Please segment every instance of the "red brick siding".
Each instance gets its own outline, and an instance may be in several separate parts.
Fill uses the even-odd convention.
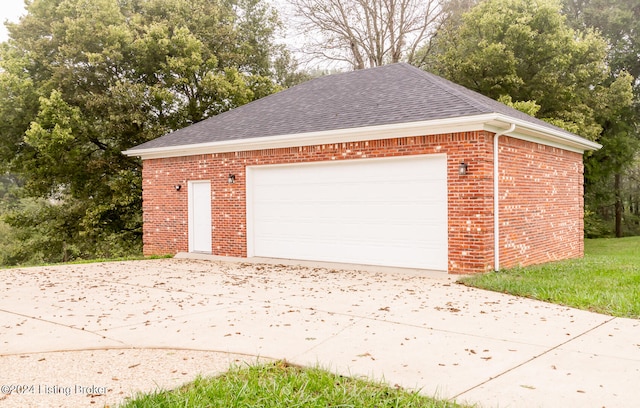
[[[144,254],[171,254],[188,250],[188,196],[187,181],[192,180],[210,179],[212,192],[212,254],[227,256],[246,256],[246,221],[245,168],[249,165],[277,164],[337,160],[351,160],[424,154],[447,153],[449,232],[449,273],[468,273],[485,271],[493,269],[493,184],[492,133],[479,131],[448,134],[286,148],[145,160],[143,170]],[[458,175],[458,166],[461,160],[469,164],[469,173],[464,176]],[[237,175],[235,184],[227,184],[228,173]],[[505,168],[519,165],[516,160],[506,160]],[[581,163],[581,155],[571,155],[572,159]],[[176,191],[174,185],[183,185],[181,191]]]
[[[500,261],[502,267],[537,264],[555,260],[579,257],[583,256],[583,168],[582,155],[578,153],[507,137],[499,139],[500,223]]]

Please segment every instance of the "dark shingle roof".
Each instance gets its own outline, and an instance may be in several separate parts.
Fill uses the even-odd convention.
[[[399,63],[381,67],[350,72],[317,78],[218,115],[135,147],[131,151],[139,150],[283,135],[433,120],[492,113],[499,113],[557,131],[561,129],[437,76],[404,63]]]

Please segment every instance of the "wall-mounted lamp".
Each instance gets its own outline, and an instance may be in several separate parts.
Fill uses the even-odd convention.
[[[461,162],[458,169],[459,171],[459,175],[466,175],[468,170],[468,164],[464,163],[466,162]]]
[[[180,191],[182,186],[178,184],[179,185],[175,185],[174,187],[176,191]]]
[[[228,183],[231,184],[235,183],[235,175],[233,174],[229,174],[228,179]]]

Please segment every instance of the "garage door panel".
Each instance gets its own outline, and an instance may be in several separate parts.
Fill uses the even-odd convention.
[[[257,219],[264,220],[271,218],[278,220],[285,216],[289,215],[294,211],[300,213],[299,217],[314,220],[328,217],[337,218],[348,221],[354,217],[361,219],[368,218],[383,223],[400,221],[404,220],[408,222],[437,221],[441,218],[440,210],[441,205],[428,202],[421,202],[415,203],[373,202],[362,201],[351,203],[321,202],[316,203],[308,202],[293,204],[284,201],[280,203],[272,203],[254,208],[254,213]],[[405,212],[411,212],[415,217],[411,220],[407,220]]]
[[[440,209],[434,206],[404,205],[390,205],[386,206],[382,205],[371,208],[364,209],[363,205],[343,206],[338,209],[334,206],[302,205],[295,206],[287,205],[283,205],[261,210],[254,213],[262,221],[274,220],[281,222],[287,222],[282,218],[292,216],[293,212],[296,219],[314,221],[322,219],[329,219],[344,222],[360,222],[364,223],[365,220],[370,220],[375,223],[387,224],[401,222],[411,223],[432,222],[437,222],[442,221],[438,213]],[[407,213],[413,213],[414,217],[407,220]]]
[[[248,171],[248,204],[251,214],[248,227],[251,255],[286,258],[371,264],[447,270],[447,218],[446,155],[433,155],[393,159],[373,159],[304,165],[266,166],[250,167]]]
[[[430,239],[420,239],[428,225],[424,224],[394,223],[384,224],[336,223],[328,222],[319,224],[310,222],[290,223],[282,223],[273,222],[260,224],[259,229],[267,231],[277,231],[270,233],[262,233],[257,236],[258,242],[262,242],[261,238],[265,240],[272,240],[278,237],[294,236],[300,238],[307,238],[319,240],[324,238],[344,243],[349,240],[363,241],[363,237],[369,237],[368,242],[374,242],[377,236],[383,242],[390,244],[397,243],[430,242]],[[385,234],[380,236],[380,225],[384,226]],[[447,232],[443,228],[439,232]]]
[[[288,202],[291,195],[294,191],[297,202],[308,202],[312,203],[333,202],[336,197],[340,197],[340,202],[346,203],[351,202],[359,204],[366,202],[377,202],[388,203],[392,197],[402,197],[403,192],[408,188],[412,190],[414,194],[413,198],[418,201],[430,201],[434,198],[432,192],[447,180],[420,181],[410,182],[404,180],[400,183],[373,181],[365,183],[352,182],[348,183],[335,181],[330,183],[292,183],[288,185],[262,185],[254,190],[259,196],[263,198],[265,203],[283,203]]]
[[[277,243],[272,240],[265,244],[261,249],[275,258],[297,259],[377,265],[443,270],[430,265],[435,264],[447,264],[447,254],[442,252],[442,247],[435,245],[424,245],[420,242],[413,242],[415,246],[406,246],[401,243],[390,244],[386,241],[368,242],[370,252],[364,261],[360,253],[349,248],[361,244],[360,240],[351,242],[348,240],[340,241],[333,239],[322,240],[317,237],[308,237],[308,239],[300,238]],[[420,251],[424,258],[430,258],[429,266],[411,261],[415,256],[416,251]],[[326,251],[318,254],[317,246],[323,247]],[[282,247],[282,243],[290,245]],[[297,249],[292,252],[292,248]]]

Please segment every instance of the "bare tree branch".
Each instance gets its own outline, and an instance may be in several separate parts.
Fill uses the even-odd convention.
[[[301,28],[307,35],[306,53],[317,56],[322,55],[330,61],[348,61],[354,70],[402,61],[412,62],[417,50],[429,41],[437,28],[444,14],[442,4],[448,0],[289,0],[297,16],[301,21]]]

